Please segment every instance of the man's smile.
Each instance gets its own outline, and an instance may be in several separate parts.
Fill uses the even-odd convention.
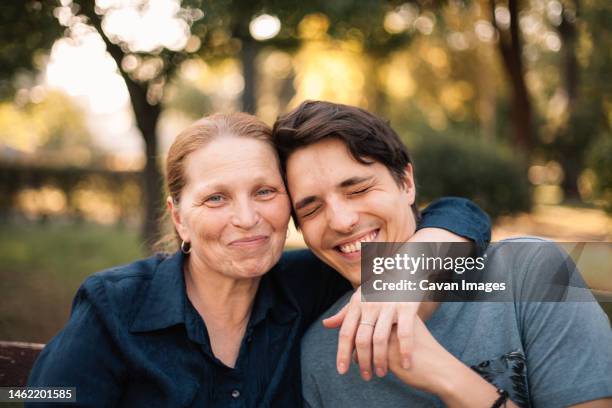
[[[353,238],[335,246],[335,249],[340,252],[346,254],[353,253],[361,251],[361,243],[366,242],[370,242],[374,240],[378,235],[379,229],[367,232],[364,234],[360,234],[357,238]]]

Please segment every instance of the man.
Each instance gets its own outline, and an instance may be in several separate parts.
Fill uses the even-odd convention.
[[[386,375],[386,362],[374,361],[377,378],[365,383],[359,377],[369,380],[373,377],[368,367],[338,367],[341,376],[336,373],[332,357],[336,351],[338,334],[317,324],[311,327],[302,344],[303,393],[306,406],[448,406],[469,407],[552,406],[610,407],[612,401],[612,335],[607,318],[595,302],[552,304],[540,303],[432,303],[421,304],[414,335],[411,361],[403,361],[397,341],[389,343],[389,367],[393,374]],[[407,150],[391,127],[379,118],[362,109],[324,102],[305,102],[297,108],[277,121],[273,130],[274,141],[279,151],[294,210],[294,216],[308,246],[320,259],[337,270],[356,287],[360,284],[360,249],[363,242],[404,242],[414,235],[418,213],[415,204],[416,190],[412,165]],[[525,253],[508,259],[511,269],[528,273],[551,259],[554,254]],[[377,338],[383,338],[388,326],[373,324],[362,316],[356,341],[359,353],[371,353],[369,344],[359,348],[359,332],[373,331],[374,349],[388,346],[377,342]],[[349,293],[328,311],[327,316],[337,311],[348,301]],[[393,318],[382,315],[377,321]]]

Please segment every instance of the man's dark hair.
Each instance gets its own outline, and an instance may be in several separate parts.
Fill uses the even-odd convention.
[[[287,114],[278,118],[273,127],[272,134],[272,139],[277,149],[283,174],[286,180],[286,165],[288,159],[295,151],[326,139],[334,138],[342,141],[347,147],[351,155],[360,163],[369,165],[377,161],[386,167],[395,181],[401,188],[405,188],[404,183],[405,168],[411,161],[407,148],[402,142],[397,134],[391,127],[388,122],[361,108],[340,104],[322,101],[306,101]],[[418,209],[415,202],[412,206],[413,211],[418,220]]]

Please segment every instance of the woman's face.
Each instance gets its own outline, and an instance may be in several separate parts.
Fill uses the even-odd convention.
[[[181,194],[178,205],[169,200],[169,204],[177,231],[183,240],[191,243],[190,266],[234,278],[254,278],[266,273],[279,259],[284,245],[290,213],[290,203],[278,167],[276,153],[270,145],[260,140],[230,136],[216,138],[186,157],[184,170],[187,182]]]

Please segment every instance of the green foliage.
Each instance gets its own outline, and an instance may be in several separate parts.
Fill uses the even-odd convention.
[[[21,0],[19,1],[4,1],[0,3],[0,98],[8,97],[12,93],[14,84],[13,80],[16,74],[22,72],[31,72],[37,68],[37,57],[48,53],[54,41],[62,35],[63,29],[57,22],[53,14],[54,7],[50,7],[46,2],[35,0]]]
[[[423,201],[430,201],[443,196],[460,196],[472,199],[492,217],[530,210],[530,195],[524,163],[518,156],[505,147],[472,139],[432,136],[417,143],[411,150],[414,163],[417,187],[417,196]]]
[[[35,103],[31,102],[22,106],[7,102],[0,103],[0,143],[17,150],[42,154],[54,153],[63,155],[67,160],[84,161],[82,157],[90,157],[92,149],[92,140],[82,111],[69,96],[59,91],[49,91],[44,95],[44,99]]]
[[[592,144],[587,154],[587,166],[592,169],[597,177],[594,188],[594,195],[597,200],[603,200],[604,208],[607,212],[612,213],[612,135],[608,133],[603,135]]]
[[[211,98],[196,87],[188,83],[184,80],[177,80],[172,86],[167,94],[165,104],[166,108],[178,111],[193,119],[198,119],[212,111],[212,105]]]

